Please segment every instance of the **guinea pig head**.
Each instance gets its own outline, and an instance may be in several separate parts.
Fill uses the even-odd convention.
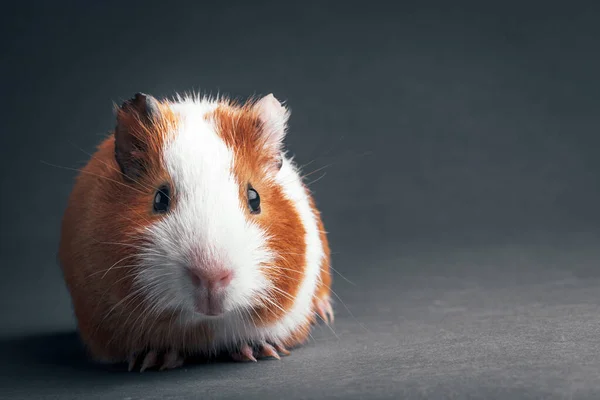
[[[234,311],[254,309],[254,313],[274,302],[279,306],[293,297],[294,282],[301,278],[303,261],[303,233],[292,199],[285,195],[280,176],[283,167],[282,148],[289,112],[271,95],[239,105],[229,102],[187,97],[173,102],[157,100],[151,96],[139,94],[119,107],[115,135],[115,159],[130,190],[142,193],[137,201],[148,198],[148,207],[137,232],[143,239],[138,251],[139,266],[134,282],[156,312],[174,310],[195,318],[215,318]]]

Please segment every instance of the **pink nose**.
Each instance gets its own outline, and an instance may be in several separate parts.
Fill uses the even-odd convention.
[[[194,268],[189,270],[193,282],[196,286],[200,286],[212,290],[228,287],[233,277],[233,271],[223,268],[216,268],[208,270]]]

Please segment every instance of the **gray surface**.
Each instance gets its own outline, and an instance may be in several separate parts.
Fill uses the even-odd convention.
[[[369,272],[347,276],[352,284],[338,277],[336,292],[343,301],[336,304],[338,318],[332,330],[322,326],[316,328],[309,343],[280,361],[262,361],[257,364],[216,363],[187,365],[185,369],[166,373],[127,373],[123,368],[95,368],[87,364],[74,333],[48,333],[1,342],[0,351],[6,360],[0,367],[3,395],[7,398],[148,398],[277,398],[285,393],[285,398],[512,398],[598,398],[600,394],[600,360],[598,334],[600,326],[600,279],[589,279],[587,260],[565,265],[559,258],[578,260],[579,249],[553,249],[531,245],[526,248],[519,246],[441,251],[407,250],[402,258],[380,257],[377,262],[362,260]],[[600,253],[586,248],[586,257],[598,258]],[[398,267],[407,271],[401,279],[397,278]]]
[[[0,14],[2,34],[0,128],[2,191],[0,257],[3,272],[0,281],[0,398],[282,398],[600,398],[599,314],[600,292],[600,239],[599,128],[600,14],[597,3],[556,5],[546,2],[502,2],[492,7],[479,4],[404,2],[400,4],[337,2],[325,9],[320,2],[219,2],[172,4],[105,2],[30,2],[5,6]],[[340,299],[334,331],[317,326],[313,340],[286,359],[249,364],[216,363],[165,373],[129,374],[88,364],[74,334],[70,303],[55,261],[60,221],[76,168],[114,123],[112,105],[140,90],[158,97],[193,88],[242,96],[273,92],[293,108],[288,146],[308,173],[328,165],[308,178],[322,210],[333,247],[334,266],[350,283],[336,273],[334,288]]]

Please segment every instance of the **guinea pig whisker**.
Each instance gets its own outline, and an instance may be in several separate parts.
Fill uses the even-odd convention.
[[[264,322],[259,312],[254,308],[250,302],[251,301],[246,300],[245,303],[245,307],[241,308],[241,310],[245,311],[248,315],[249,318],[253,318],[252,317],[251,311],[259,319],[261,323],[265,323]],[[244,318],[243,317],[240,311],[240,318]],[[245,326],[245,322],[243,322],[244,324]]]
[[[275,286],[270,289],[277,291],[277,292],[291,300],[295,300],[295,299],[292,295],[285,291]]]
[[[141,251],[148,252],[154,252],[153,254],[161,255],[161,253],[157,252],[157,251],[150,248],[131,243],[115,242],[108,242],[98,241],[92,238],[92,240],[94,240],[99,244],[111,245],[120,246],[130,247]]]
[[[286,276],[286,280],[288,279],[294,282],[296,282],[300,283],[304,280],[302,279],[296,278],[288,276]]]
[[[146,286],[151,285],[157,282],[163,282],[163,278],[167,276],[173,275],[175,273],[172,271],[167,271],[167,272],[157,275],[153,275],[150,277],[145,277],[146,285],[140,286],[141,288],[145,288]],[[162,266],[158,264],[154,264],[156,265],[148,265],[148,268],[152,268]]]
[[[334,269],[330,264],[329,267],[343,279],[354,286],[358,286],[358,285],[350,280],[346,277],[340,272],[336,269]],[[278,253],[278,255],[292,255],[303,256],[302,254],[292,253]]]
[[[355,158],[359,158],[371,155],[373,154],[373,151],[365,151],[365,152],[358,154],[350,154],[340,155],[333,158],[338,158],[338,160],[331,162],[323,167],[315,171],[317,171],[332,166],[344,161],[345,160],[339,160],[339,158],[344,157],[350,157],[346,160],[351,160]],[[299,169],[301,170],[305,167],[303,166]],[[315,172],[314,170],[311,174]]]
[[[273,290],[283,295],[289,299],[291,300],[295,300],[290,294],[277,287],[274,286],[269,289]],[[345,304],[341,299],[329,286],[325,285],[340,301],[354,319],[358,322],[356,319]],[[339,339],[338,335],[334,332],[333,332],[335,336]]]
[[[161,282],[153,282],[151,283],[134,289],[132,293],[131,294],[126,296],[117,303],[113,308],[115,308],[122,305],[125,309],[134,299],[135,295],[141,294],[145,291],[149,289],[154,286],[158,286]],[[131,275],[135,275],[139,276],[139,274],[133,274]]]
[[[125,247],[129,247],[130,248],[138,251],[138,256],[142,257],[143,256],[162,257],[166,258],[168,257],[164,254],[158,251],[145,246],[137,245],[133,244],[128,246],[124,243],[120,243]],[[117,245],[117,243],[113,243],[111,244]]]
[[[239,325],[238,326],[237,337],[241,337],[245,336],[244,332],[248,331],[248,324],[250,324],[252,320],[253,314],[257,317],[262,324],[264,324],[264,321],[259,312],[255,308],[250,306],[250,302],[247,300],[248,307],[245,307],[243,310],[247,316],[247,319],[240,313],[241,331]],[[252,310],[252,315],[251,313]]]
[[[137,290],[134,290],[114,305],[111,308],[104,316],[101,321],[98,322],[95,333],[99,329],[103,323],[115,310],[118,307],[123,303],[127,301],[126,305],[130,303],[130,299],[134,298],[141,291]]]
[[[137,212],[137,211],[123,203],[119,203],[126,207],[128,211],[130,211],[135,214],[139,217],[141,218],[149,225],[152,223],[146,218]],[[147,227],[143,225],[136,221],[131,218],[126,217],[122,214],[121,217],[126,219],[131,222],[135,225],[143,230]]]
[[[156,257],[165,259],[170,262],[172,260],[168,256],[150,248],[148,248],[141,246],[128,243],[106,242],[96,242],[100,244],[114,245],[118,245],[135,249],[139,251],[139,253],[134,255],[144,260],[150,256],[150,258]]]
[[[326,285],[323,283],[321,283],[322,285],[331,291],[348,311],[350,314],[350,311],[346,305],[338,295],[333,290],[330,285]],[[282,270],[286,270],[295,272],[297,272],[290,269],[285,268],[281,267],[266,267],[265,269],[277,270],[281,269]],[[289,297],[289,294],[283,291],[277,287],[273,286],[268,290],[275,290],[280,292],[283,294],[287,294]],[[302,281],[299,279],[295,279],[293,278],[288,276],[287,278],[298,282]],[[289,298],[294,301],[294,298],[290,296]]]
[[[159,315],[164,312],[167,308],[166,304],[167,304],[171,301],[173,296],[165,296],[169,291],[167,287],[166,289],[160,292],[161,293],[156,293],[156,295],[152,301],[148,300],[151,304],[155,304],[149,308],[148,311],[150,314],[154,314]],[[156,301],[160,299],[162,301]]]
[[[50,163],[40,160],[44,164],[57,168],[74,171],[82,174],[86,174],[102,179],[112,182],[125,187],[136,191],[141,194],[146,195],[144,192],[131,186],[113,179],[97,174],[87,171],[83,169],[79,169],[62,166]]]
[[[123,172],[119,169],[111,165],[99,158],[92,154],[87,152],[83,149],[71,142],[71,144],[79,150],[81,151],[88,156],[100,162],[112,170],[118,173],[124,177],[127,177]],[[154,189],[146,185],[145,185],[139,181],[131,178],[132,177],[128,177],[129,179],[130,179],[135,183],[149,190],[154,190]]]
[[[270,304],[276,307],[282,311],[285,315],[285,310],[280,306],[276,304],[273,300],[267,297],[268,298],[265,298]],[[309,329],[307,332],[311,339],[311,340],[316,341],[316,340]]]
[[[176,313],[180,307],[183,308],[183,302],[184,301],[180,300],[177,306],[173,308],[172,312],[171,313],[171,317],[168,330],[167,336],[170,338],[171,336],[172,326],[173,326],[176,314]]]
[[[140,287],[134,290],[114,305],[106,314],[102,320],[97,324],[100,326],[108,316],[112,314],[116,308],[124,304],[127,305],[131,303],[135,298],[135,296],[142,293],[152,287],[161,283],[160,281],[157,282],[152,282],[149,284]]]
[[[242,335],[242,333],[245,329],[245,321],[247,317],[244,314],[241,309],[235,309],[237,318],[231,326],[231,333],[230,333],[232,341],[237,341]],[[228,331],[224,330],[225,337],[227,337],[227,332]]]
[[[121,281],[130,278],[134,279],[132,278],[137,274],[133,273],[129,273],[114,282],[99,296],[97,301],[93,309],[92,314],[95,315],[99,313],[99,309],[103,303],[107,295],[111,289]],[[102,320],[98,324],[96,331],[99,329],[103,321],[107,318],[113,313],[114,309],[116,309],[117,305],[114,305],[106,314]],[[133,294],[131,293],[126,296],[126,298]],[[129,303],[128,301],[125,303]]]
[[[343,279],[349,283],[354,286],[358,286],[357,284],[351,281],[343,275],[337,270],[335,269],[330,265],[329,264],[329,268],[336,273]]]
[[[325,177],[326,176],[326,172],[325,172],[316,179],[310,182],[306,183],[306,186],[310,186],[314,184]]]
[[[323,152],[319,155],[312,161],[307,164],[313,163],[312,162],[323,158],[330,154],[333,149],[336,149],[339,143],[343,138],[344,140],[344,136],[343,135],[339,137],[335,143],[330,146],[327,150]],[[316,152],[315,151],[313,148],[312,153]]]
[[[340,338],[337,334],[333,328],[324,318],[319,315],[319,313],[315,313],[316,316],[324,322],[326,326],[330,329],[333,335],[339,340],[340,340]]]
[[[161,291],[152,293],[151,296],[145,298],[146,302],[152,304],[156,304],[156,300],[162,297],[162,295],[169,289],[163,287]],[[123,326],[127,326],[127,323],[131,317],[140,307],[144,305],[145,301],[140,301],[131,311],[129,315],[123,324]],[[148,313],[148,308],[142,308],[143,312],[139,314],[135,321],[131,324],[136,327],[136,323],[140,317],[144,315],[145,317],[143,323],[147,317]],[[142,288],[147,288],[151,285],[146,285]]]
[[[111,269],[117,269],[132,268],[140,265],[138,264],[129,264],[127,265],[113,266],[110,268],[94,272],[87,276],[86,279],[98,274],[106,272],[110,270]]]
[[[300,176],[300,180],[303,181],[308,177],[318,172],[339,163],[336,161],[330,163],[316,169],[310,172],[304,174]],[[372,154],[372,151],[368,151],[360,154],[353,154],[357,157],[362,157],[367,156]],[[317,181],[321,179],[325,176],[325,172],[317,179],[311,182],[306,184],[307,187],[313,184]],[[310,162],[297,168],[298,171],[302,171],[305,167],[316,160]],[[290,174],[291,180],[284,183],[289,183],[298,178],[294,174]]]
[[[265,268],[266,271],[287,271],[295,273],[298,273],[298,271],[295,271],[290,269],[279,267],[275,267],[271,268]],[[301,282],[304,280],[301,278],[296,278],[288,275],[287,274],[285,278],[287,281],[287,279],[291,280],[295,282]]]
[[[350,310],[346,304],[345,304],[337,293],[331,289],[330,288],[331,293],[336,297],[347,311],[352,318],[368,333],[371,333],[354,315]]]
[[[333,163],[331,163],[326,165],[325,165],[314,170],[308,173],[301,175],[300,179],[303,181],[305,178],[325,169],[333,165]]]
[[[127,322],[129,319],[135,312],[144,302],[142,301],[140,301],[137,306],[132,309],[125,323],[121,324],[121,326],[125,329],[129,328],[128,327]],[[115,336],[113,334],[113,336],[109,342],[108,341],[107,345],[111,343]],[[136,326],[134,321],[134,323],[131,325],[134,327]],[[141,313],[140,315],[142,315]]]
[[[126,279],[135,277],[137,275],[137,271],[134,270],[133,272],[127,273],[122,277],[113,282],[102,294],[98,299],[98,303],[96,307],[100,305],[100,304],[103,300],[106,294],[117,284],[122,281]]]
[[[122,258],[116,262],[110,267],[108,268],[104,274],[100,279],[104,279],[104,278],[112,268],[113,268],[123,261],[135,257],[137,257],[137,254],[132,254],[134,255],[129,255],[125,257]]]
[[[318,159],[316,158],[302,165],[300,165],[298,166],[298,170],[302,170],[309,165],[313,163]]]
[[[263,323],[264,325],[264,320],[262,318],[260,314],[255,308],[251,308],[254,314],[258,318],[262,325]],[[249,314],[250,314],[249,310],[248,313]]]
[[[123,276],[115,281],[104,291],[102,295],[99,299],[99,303],[101,302],[104,297],[110,289],[120,282],[124,280],[129,278],[133,278],[138,274],[138,270],[134,270],[131,272],[127,273]]]
[[[278,254],[278,257],[283,260],[284,264],[289,265],[295,264],[293,263],[291,263],[285,255],[287,255],[288,254],[283,255],[285,254]]]
[[[155,315],[160,315],[160,313],[164,311],[164,305],[155,300],[162,298],[165,293],[168,292],[168,289],[164,289],[164,290],[156,294],[151,302],[152,306],[145,309],[143,313],[144,317],[140,324],[139,335],[139,339],[143,338],[144,331],[151,332],[158,318],[154,318],[154,320],[150,326],[146,330],[144,327],[147,321],[148,317]],[[140,316],[133,322],[132,326],[138,326],[136,323],[139,320]]]
[[[269,302],[269,305],[271,305],[275,307],[281,311],[285,314],[286,312],[283,308],[274,302],[271,298],[267,296],[262,299]]]
[[[275,287],[273,287],[272,290],[274,290],[286,298],[293,301],[296,299],[288,293],[279,288]],[[269,293],[272,295],[274,295],[274,293]]]

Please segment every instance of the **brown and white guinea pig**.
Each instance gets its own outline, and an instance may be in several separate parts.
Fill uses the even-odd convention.
[[[241,103],[195,95],[177,96],[172,100],[160,100],[140,92],[117,108],[115,132],[106,138],[77,177],[63,220],[59,258],[76,316],[79,334],[95,361],[112,363],[129,362],[130,370],[135,367],[166,369],[180,367],[188,356],[228,353],[236,360],[255,360],[260,357],[278,357],[306,340],[317,315],[329,323],[333,320],[330,293],[330,251],[320,214],[298,168],[282,149],[290,112],[272,95]]]

